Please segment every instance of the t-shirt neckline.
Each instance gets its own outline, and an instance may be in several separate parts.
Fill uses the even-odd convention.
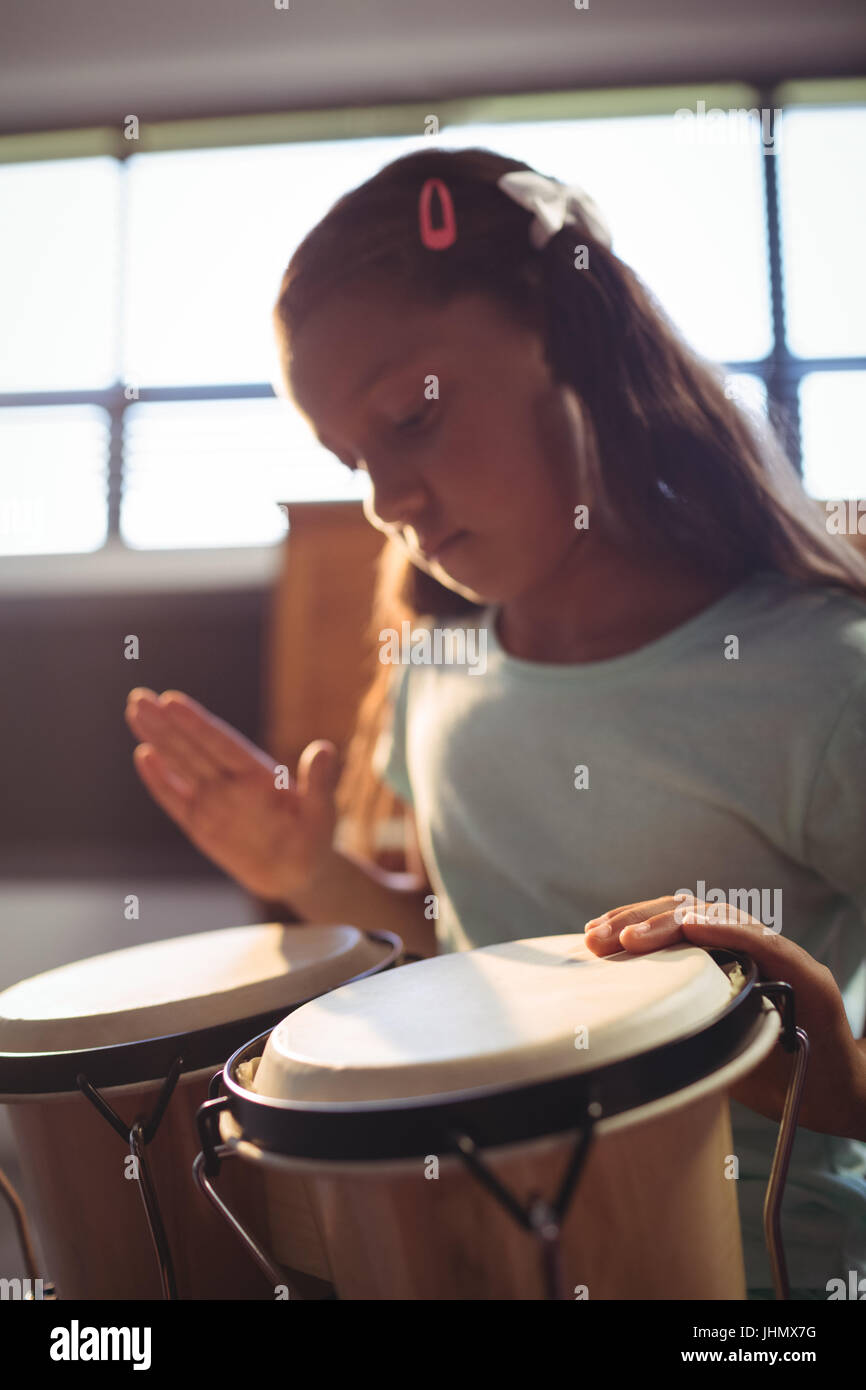
[[[771,576],[762,571],[756,571],[702,610],[671,630],[631,651],[597,661],[570,663],[541,662],[517,657],[505,651],[498,639],[496,626],[501,608],[500,604],[490,605],[482,611],[481,625],[486,626],[488,655],[495,655],[502,669],[516,675],[539,679],[568,679],[573,681],[614,679],[645,666],[649,666],[681,649],[739,606],[745,595],[757,582]]]

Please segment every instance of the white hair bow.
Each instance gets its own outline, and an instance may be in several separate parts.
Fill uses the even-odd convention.
[[[573,184],[567,185],[533,171],[514,171],[501,176],[496,185],[508,196],[535,215],[530,227],[530,240],[536,249],[542,250],[551,238],[566,224],[584,222],[593,237],[609,248],[612,244],[611,232],[598,206],[582,188]]]

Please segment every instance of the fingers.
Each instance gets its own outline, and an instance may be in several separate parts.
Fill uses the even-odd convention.
[[[679,906],[670,895],[659,898],[621,906],[611,910],[594,919],[590,919],[585,926],[585,930],[589,931],[600,926],[616,924],[619,929],[631,922],[637,923],[646,919],[648,913],[658,913],[675,905]]]
[[[147,691],[137,690],[130,693],[125,714],[128,724],[135,736],[152,745],[177,773],[187,778],[203,780],[217,776],[218,769],[212,760],[205,757],[172,717],[165,703]]]
[[[616,908],[587,922],[584,929],[586,945],[597,956],[609,955],[623,949],[634,950],[640,952],[654,950],[682,939],[682,934],[673,914],[676,909],[681,911],[682,903],[669,896]],[[647,925],[651,927],[650,931],[640,930]]]
[[[136,747],[133,753],[133,759],[136,770],[152,797],[181,828],[187,831],[194,788],[175,775],[160,757],[156,749],[151,744],[143,743]]]
[[[184,692],[169,690],[158,696],[147,688],[139,687],[129,693],[126,714],[127,722],[135,735],[153,743],[164,757],[171,760],[181,773],[210,779],[221,774],[249,772],[251,760],[272,770],[267,756],[224,721],[213,715]]]
[[[763,978],[783,980],[795,986],[800,1003],[815,1017],[824,1017],[830,1022],[838,1012],[834,1001],[838,990],[831,972],[819,964],[800,946],[776,933],[768,933],[764,924],[725,904],[708,904],[697,900],[686,905],[672,896],[616,909],[586,924],[585,939],[587,947],[597,956],[606,956],[624,950],[637,954],[648,953],[684,940],[703,947],[714,946],[743,951],[755,961]]]
[[[681,925],[676,921],[672,909],[648,917],[640,922],[628,924],[621,930],[619,937],[620,948],[636,953],[644,953],[656,950],[673,944],[684,939],[684,933]]]
[[[297,772],[297,789],[312,810],[328,814],[333,811],[335,793],[340,774],[339,755],[336,745],[326,740],[316,740],[305,748],[299,760]]]
[[[238,773],[249,771],[251,760],[272,770],[270,761],[263,752],[226,722],[211,713],[184,692],[168,689],[162,697],[166,710],[176,729],[183,734],[199,756],[219,771]]]
[[[608,955],[624,949],[637,953],[647,953],[683,940],[683,928],[675,921],[672,910],[649,916],[634,922],[604,924],[597,930],[588,930],[585,937],[587,947],[597,955]]]
[[[764,925],[756,922],[746,913],[726,905],[695,902],[691,907],[678,902],[658,912],[632,910],[627,916],[614,918],[614,928],[622,948],[630,951],[641,952],[651,951],[688,937],[683,928],[688,923],[699,926],[703,923],[721,925],[729,934],[744,926],[750,926],[753,931],[766,932]],[[644,909],[652,909],[656,904],[645,904]]]
[[[608,955],[622,949],[642,953],[673,944],[683,938],[681,927],[688,914],[697,912],[714,923],[749,924],[765,929],[747,914],[726,904],[709,904],[695,899],[694,895],[676,894],[619,907],[587,922],[585,928],[587,946],[597,955]]]

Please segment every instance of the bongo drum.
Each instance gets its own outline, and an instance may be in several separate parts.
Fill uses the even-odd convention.
[[[364,933],[350,926],[289,926],[273,923],[224,929],[136,946],[74,963],[28,979],[0,993],[0,1102],[9,1104],[25,1188],[41,1239],[50,1277],[61,1297],[77,1299],[224,1298],[263,1297],[270,1293],[258,1269],[240,1255],[235,1240],[199,1198],[190,1174],[197,1148],[195,1114],[207,1096],[215,1068],[253,1032],[272,1027],[291,1009],[349,980],[369,976],[395,963],[403,945],[390,933]],[[261,1198],[247,1185],[235,1197],[253,1225]]]
[[[346,985],[300,1009],[233,1055],[223,1071],[222,1090],[199,1113],[203,1148],[193,1167],[199,1186],[230,1221],[233,1213],[215,1189],[225,1159],[240,1157],[240,1170],[267,1172],[268,1249],[234,1221],[234,1229],[274,1283],[285,1266],[298,1267],[297,1230],[282,1195],[286,1185],[305,1175],[326,1264],[317,1274],[330,1280],[337,1297],[351,1299],[743,1299],[746,1292],[727,1089],[780,1043],[798,1054],[771,1179],[766,1226],[772,1259],[785,1283],[778,1217],[808,1041],[794,1024],[791,986],[759,981],[753,961],[738,952],[679,944],[644,955],[593,956],[578,934],[522,940],[408,964],[396,972]]]

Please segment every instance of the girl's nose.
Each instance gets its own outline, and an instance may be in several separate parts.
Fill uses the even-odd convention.
[[[430,499],[419,480],[404,473],[402,477],[391,479],[386,486],[380,477],[375,477],[370,471],[371,487],[363,503],[364,512],[368,520],[379,529],[398,530],[415,524],[419,519],[430,511]]]

